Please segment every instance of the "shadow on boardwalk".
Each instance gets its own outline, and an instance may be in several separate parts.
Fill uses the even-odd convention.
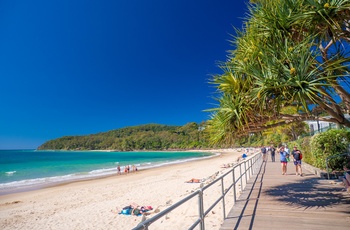
[[[350,195],[343,191],[343,186],[337,181],[329,181],[318,177],[310,173],[305,171],[304,177],[297,176],[293,173],[293,167],[290,166],[288,175],[281,175],[280,168],[280,164],[276,162],[263,163],[258,174],[250,180],[245,189],[230,212],[220,230],[233,229],[296,229],[300,228],[305,229],[350,229]]]
[[[316,178],[307,178],[312,174],[307,174],[304,179],[297,182],[281,185],[276,186],[266,189],[265,193],[270,196],[275,198],[278,201],[305,209],[314,208],[321,208],[332,207],[336,205],[343,204],[350,204],[350,200],[348,196],[342,191],[342,187],[338,186],[332,186],[332,184],[324,179]],[[350,214],[350,208],[345,212]]]

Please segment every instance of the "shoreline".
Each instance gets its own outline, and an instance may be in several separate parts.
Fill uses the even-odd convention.
[[[119,176],[117,170],[116,165],[115,167],[93,170],[89,172],[78,172],[65,175],[52,176],[37,178],[20,180],[6,183],[0,184],[0,196],[5,195],[38,190],[45,188],[51,187],[83,181],[96,180],[115,176]],[[220,154],[215,152],[215,150],[188,150],[184,151],[144,151],[147,152],[162,152],[166,153],[171,152],[185,152],[210,153],[210,155],[170,161],[160,162],[155,162],[151,164],[147,165],[137,165],[137,170],[142,171],[154,168],[162,167],[166,167],[171,165],[178,164],[200,160],[207,159],[218,156]],[[125,175],[124,169],[125,165],[121,167],[121,175]],[[107,152],[104,150],[88,150],[94,152]],[[131,171],[127,174],[133,173],[135,172]],[[72,177],[67,179],[67,176]],[[96,171],[98,173],[91,173]],[[68,150],[71,151],[77,151],[75,150]],[[132,167],[131,163],[129,166]],[[29,181],[33,181],[29,183]]]
[[[192,178],[205,178],[216,173],[222,174],[231,168],[221,168],[221,165],[236,162],[241,155],[238,149],[224,149],[220,150],[206,150],[206,152],[221,153],[213,157],[158,167],[146,169],[124,175],[114,175],[106,177],[66,183],[36,190],[4,195],[0,195],[0,229],[18,229],[22,228],[45,229],[130,229],[134,227],[141,221],[142,217],[120,215],[110,212],[128,205],[133,202],[143,205],[149,205],[162,211],[168,206],[182,199],[198,188],[200,184],[194,183],[184,183]],[[172,229],[176,226],[183,228],[183,222],[188,223],[194,214],[190,206],[186,210],[181,209],[183,219],[171,215],[161,223],[161,229]],[[208,217],[213,223],[211,229],[218,229],[221,224],[221,210],[215,210],[215,214]],[[207,194],[210,197],[215,194]]]
[[[1,200],[1,196],[27,192],[31,192],[43,189],[49,188],[53,188],[67,185],[80,182],[92,182],[97,180],[106,179],[113,177],[127,176],[135,173],[139,173],[154,169],[166,167],[174,165],[190,163],[195,161],[199,161],[206,160],[220,156],[220,153],[213,153],[213,155],[199,158],[192,158],[188,160],[177,162],[171,162],[167,164],[156,165],[149,167],[138,169],[138,171],[136,172],[131,172],[127,173],[123,172],[119,175],[114,172],[110,174],[101,175],[84,178],[75,179],[64,181],[56,182],[52,182],[51,184],[35,186],[26,188],[15,189],[15,191],[14,192],[2,193],[0,191],[0,198]],[[193,151],[196,152],[205,152],[203,151]],[[163,152],[167,152],[169,151],[165,151]],[[186,152],[188,151],[184,151],[182,152]],[[193,150],[188,150],[191,151]]]

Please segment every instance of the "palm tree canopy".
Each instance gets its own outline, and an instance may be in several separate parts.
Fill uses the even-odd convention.
[[[332,118],[322,118],[327,121],[334,122],[350,127],[350,122],[344,118],[344,114],[350,111],[349,77],[350,49],[350,0],[257,0],[251,2],[249,6],[249,13],[244,22],[244,28],[236,31],[236,35],[231,42],[234,48],[229,54],[229,61],[221,64],[222,74],[213,76],[211,83],[216,86],[218,94],[218,107],[210,110],[212,114],[207,127],[214,143],[223,141],[227,142],[238,136],[246,135],[283,124],[316,118],[315,110],[320,110],[329,114]],[[283,108],[287,106],[294,106],[298,112],[293,114],[283,113]]]

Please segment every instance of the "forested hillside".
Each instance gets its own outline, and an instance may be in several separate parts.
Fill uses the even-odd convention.
[[[141,125],[141,126],[128,127],[100,133],[83,136],[67,136],[49,141],[38,147],[39,150],[49,149],[52,150],[115,150],[120,151],[143,150],[164,150],[187,149],[200,148],[207,147],[208,142],[206,136],[198,124],[194,123],[189,123],[183,126],[173,126],[154,124]]]

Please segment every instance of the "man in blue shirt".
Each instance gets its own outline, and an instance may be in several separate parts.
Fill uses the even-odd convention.
[[[293,161],[296,168],[296,175],[298,175],[302,176],[303,174],[302,175],[302,170],[301,163],[302,155],[300,149],[299,151],[295,145],[293,148],[293,149],[292,153],[291,153],[293,157]],[[299,173],[300,170],[300,175]]]

